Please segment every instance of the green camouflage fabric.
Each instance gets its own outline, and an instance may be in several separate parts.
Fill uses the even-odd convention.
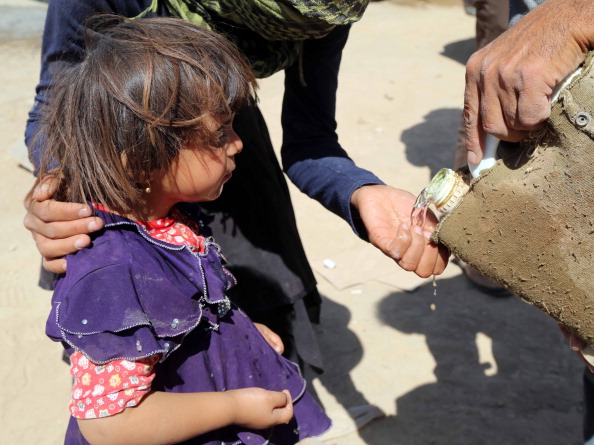
[[[156,11],[159,4],[164,4],[169,13],[173,16],[224,34],[237,45],[248,60],[256,76],[260,78],[265,78],[291,65],[298,59],[304,40],[324,37],[338,25],[346,25],[360,20],[370,0],[286,0],[282,1],[266,0],[153,0],[151,5],[140,17],[150,11]]]

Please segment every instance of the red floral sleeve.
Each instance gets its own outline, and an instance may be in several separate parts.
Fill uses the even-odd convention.
[[[68,407],[73,417],[83,419],[88,419],[111,416],[121,412],[126,408],[136,406],[140,401],[150,390],[152,381],[155,377],[154,366],[159,361],[159,356],[155,355],[135,362],[124,360],[116,360],[103,365],[96,365],[88,360],[82,353],[76,351],[70,356],[71,364],[70,372],[74,379],[74,384],[72,390],[72,398]]]
[[[115,360],[104,365],[96,365],[88,360],[81,352],[76,351],[71,356],[71,375],[75,378],[69,408],[73,418],[88,419],[111,416],[122,412],[125,408],[136,406],[145,395],[150,391],[152,382],[155,376],[154,367],[160,357],[156,355],[134,362],[123,360]],[[198,235],[199,227],[191,220],[174,208],[170,216],[149,222],[138,222],[154,238],[173,244],[181,245],[185,244],[195,251],[204,252],[204,237]],[[98,203],[93,203],[94,207],[106,211],[110,211]]]

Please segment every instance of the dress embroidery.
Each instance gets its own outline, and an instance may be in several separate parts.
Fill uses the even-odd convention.
[[[72,390],[72,397],[69,406],[71,414],[74,418],[88,419],[111,416],[119,413],[128,407],[137,406],[141,399],[150,391],[152,382],[155,376],[154,367],[161,357],[157,355],[133,362],[125,360],[115,360],[103,365],[96,365],[88,360],[81,352],[76,351],[70,357],[71,365],[70,372],[74,379],[74,384]],[[154,238],[176,245],[188,245],[194,252],[205,253],[205,238],[198,235],[200,231],[197,224],[174,208],[167,217],[147,222],[136,222],[141,226]],[[93,202],[93,206],[100,210],[109,211],[102,205]]]

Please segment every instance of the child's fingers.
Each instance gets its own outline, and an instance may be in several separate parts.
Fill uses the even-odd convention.
[[[281,409],[293,404],[292,403],[292,399],[289,391],[287,389],[282,391],[268,391],[269,403],[271,403],[274,409]]]
[[[292,405],[292,398],[290,393],[289,390],[286,389],[281,392],[285,395],[285,404],[288,405]]]
[[[293,415],[293,405],[291,396],[289,390],[284,390],[278,395],[282,395],[279,399],[279,403],[274,410],[274,413],[277,417],[278,423],[288,423],[292,419]],[[283,399],[281,402],[281,397]]]

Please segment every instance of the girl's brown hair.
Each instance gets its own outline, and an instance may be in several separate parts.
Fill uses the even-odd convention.
[[[208,118],[223,119],[252,101],[257,83],[248,65],[232,44],[222,36],[180,20],[169,18],[155,18],[131,20],[116,16],[98,16],[87,22],[85,40],[87,54],[82,62],[54,76],[59,79],[51,94],[39,135],[44,148],[44,157],[39,169],[40,176],[50,171],[61,176],[61,188],[57,199],[80,202],[96,200],[116,212],[132,213],[147,183],[151,170],[168,168],[184,145],[206,150],[220,136],[207,126]]]

